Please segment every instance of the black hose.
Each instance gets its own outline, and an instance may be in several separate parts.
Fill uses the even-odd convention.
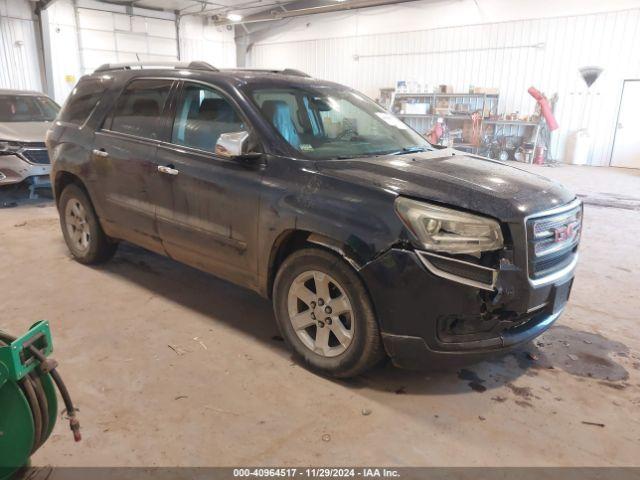
[[[34,440],[31,451],[31,455],[38,450],[46,440],[49,430],[49,406],[40,376],[33,371],[18,382],[29,404],[34,424]],[[40,374],[50,374],[56,385],[64,402],[71,429],[76,442],[81,440],[80,425],[76,415],[77,411],[74,406],[65,384],[56,369],[56,361],[48,359],[34,346],[30,345],[30,352],[40,361]],[[7,346],[16,339],[0,330],[0,346]]]

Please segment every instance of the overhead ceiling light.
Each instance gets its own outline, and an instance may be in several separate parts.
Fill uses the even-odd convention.
[[[234,22],[238,22],[242,20],[243,16],[239,14],[233,13],[228,13],[226,16],[228,20]]]

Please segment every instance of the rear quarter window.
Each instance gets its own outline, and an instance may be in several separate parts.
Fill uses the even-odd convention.
[[[101,79],[86,79],[79,82],[71,93],[60,114],[59,121],[80,125],[84,124],[99,102],[106,88],[105,82]]]
[[[128,84],[118,99],[114,108],[105,121],[105,127],[112,131],[149,139],[159,139],[161,127],[163,122],[163,112],[174,81],[165,79],[137,79]]]

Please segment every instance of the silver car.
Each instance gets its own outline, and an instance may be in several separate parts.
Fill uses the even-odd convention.
[[[49,186],[50,160],[44,142],[47,130],[59,111],[59,106],[43,93],[32,91],[6,90],[0,89],[0,185],[14,184],[27,181],[33,195],[35,188],[42,186]]]

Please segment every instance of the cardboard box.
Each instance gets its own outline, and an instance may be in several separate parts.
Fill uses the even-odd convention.
[[[474,87],[471,93],[476,94],[480,94],[495,95],[499,94],[499,89],[495,88],[487,87]]]
[[[427,103],[406,103],[404,106],[404,114],[418,114],[423,115],[428,113],[430,109],[430,105]]]

